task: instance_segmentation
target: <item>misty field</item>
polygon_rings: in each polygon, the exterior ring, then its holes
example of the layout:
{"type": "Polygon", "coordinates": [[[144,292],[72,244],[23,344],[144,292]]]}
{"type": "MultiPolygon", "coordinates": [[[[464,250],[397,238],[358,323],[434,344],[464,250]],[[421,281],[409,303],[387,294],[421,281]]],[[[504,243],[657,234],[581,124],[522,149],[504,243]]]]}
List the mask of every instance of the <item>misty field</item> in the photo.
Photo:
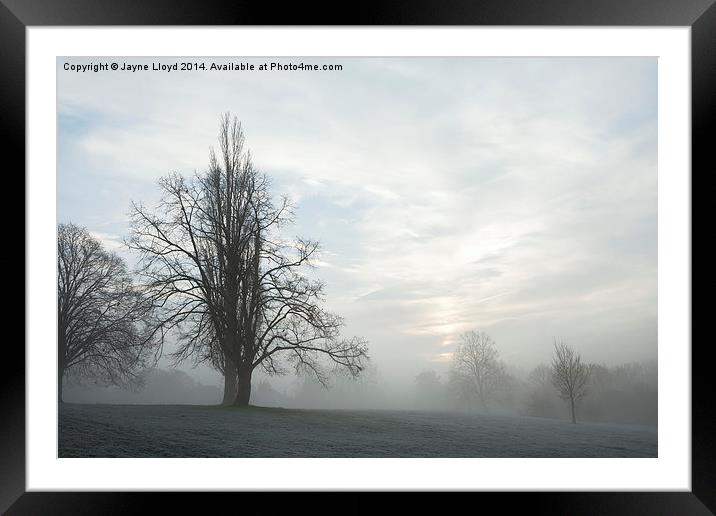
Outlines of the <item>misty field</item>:
{"type": "Polygon", "coordinates": [[[525,417],[408,411],[308,410],[251,407],[239,409],[214,406],[168,405],[96,405],[62,404],[59,408],[59,457],[429,457],[657,457],[657,431],[654,427],[584,423],[573,425],[566,421],[525,417]]]}

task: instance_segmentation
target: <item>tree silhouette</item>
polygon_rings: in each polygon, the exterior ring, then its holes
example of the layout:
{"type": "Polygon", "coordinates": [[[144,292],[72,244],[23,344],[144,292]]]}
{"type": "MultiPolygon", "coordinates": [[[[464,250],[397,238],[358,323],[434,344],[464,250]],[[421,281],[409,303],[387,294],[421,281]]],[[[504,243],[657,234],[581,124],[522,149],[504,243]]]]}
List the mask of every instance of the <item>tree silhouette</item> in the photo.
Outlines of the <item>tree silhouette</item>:
{"type": "Polygon", "coordinates": [[[302,271],[310,265],[319,248],[318,242],[300,239],[285,241],[279,231],[293,220],[291,203],[285,197],[277,204],[272,200],[269,178],[255,169],[240,123],[227,114],[221,117],[218,141],[219,153],[211,149],[208,170],[189,179],[177,174],[168,175],[159,182],[164,196],[154,212],[133,203],[132,234],[127,241],[129,247],[140,252],[142,276],[154,302],[164,308],[163,324],[167,331],[176,330],[180,336],[178,350],[173,354],[177,362],[191,357],[198,362],[208,362],[225,374],[225,401],[241,406],[249,404],[252,372],[260,365],[268,374],[284,374],[289,368],[314,374],[325,385],[328,373],[323,362],[345,369],[352,375],[359,375],[367,356],[367,344],[360,338],[341,339],[342,318],[323,309],[323,284],[307,277],[302,271]],[[234,384],[237,393],[232,401],[234,384]]]}
{"type": "Polygon", "coordinates": [[[571,419],[573,424],[576,424],[576,415],[575,406],[577,401],[586,395],[586,387],[589,375],[589,367],[581,362],[581,357],[572,348],[568,346],[564,340],[554,340],[554,354],[552,364],[552,382],[559,392],[561,398],[569,401],[571,410],[571,419]]]}
{"type": "Polygon", "coordinates": [[[454,355],[451,371],[451,384],[458,390],[459,394],[468,399],[475,397],[479,400],[483,408],[487,410],[489,403],[507,385],[508,377],[504,363],[499,360],[499,355],[493,340],[485,332],[470,331],[462,334],[460,338],[460,342],[454,355]]]}
{"type": "Polygon", "coordinates": [[[58,229],[58,401],[62,403],[63,379],[68,373],[118,385],[125,385],[137,379],[139,370],[145,367],[161,338],[153,317],[153,305],[133,283],[125,264],[118,256],[103,249],[102,244],[84,229],[73,224],[59,224],[58,229]]]}

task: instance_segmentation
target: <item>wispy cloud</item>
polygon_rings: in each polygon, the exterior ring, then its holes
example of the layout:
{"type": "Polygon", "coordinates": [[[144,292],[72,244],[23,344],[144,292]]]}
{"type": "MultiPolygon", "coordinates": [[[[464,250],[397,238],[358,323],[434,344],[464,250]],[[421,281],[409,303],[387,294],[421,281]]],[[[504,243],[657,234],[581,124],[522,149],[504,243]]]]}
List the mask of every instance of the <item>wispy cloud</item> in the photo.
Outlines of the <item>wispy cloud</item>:
{"type": "Polygon", "coordinates": [[[348,329],[371,338],[373,357],[398,363],[407,354],[418,363],[442,362],[462,331],[476,327],[491,332],[505,352],[533,363],[548,348],[552,333],[570,336],[596,360],[607,360],[610,353],[654,355],[656,315],[656,60],[648,58],[530,59],[385,59],[344,59],[344,71],[336,74],[296,74],[287,82],[269,74],[183,75],[181,81],[168,76],[58,75],[60,135],[59,212],[105,234],[110,247],[127,227],[121,222],[100,228],[102,222],[122,219],[130,200],[154,201],[156,178],[174,170],[187,174],[203,169],[215,137],[219,114],[229,109],[242,120],[257,165],[274,179],[274,189],[297,201],[296,233],[322,240],[324,252],[314,272],[327,281],[327,304],[346,318],[348,329]],[[94,191],[105,188],[113,195],[103,203],[94,191]]]}

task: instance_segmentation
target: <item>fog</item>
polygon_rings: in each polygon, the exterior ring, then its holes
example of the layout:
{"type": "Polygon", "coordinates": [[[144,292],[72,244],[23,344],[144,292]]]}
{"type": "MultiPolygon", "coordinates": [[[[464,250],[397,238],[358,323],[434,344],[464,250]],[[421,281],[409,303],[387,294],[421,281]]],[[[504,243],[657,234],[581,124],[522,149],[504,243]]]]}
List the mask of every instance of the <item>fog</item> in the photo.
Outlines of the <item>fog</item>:
{"type": "MultiPolygon", "coordinates": [[[[566,418],[568,407],[549,383],[535,383],[533,369],[551,363],[554,337],[564,337],[594,373],[577,410],[584,419],[656,424],[657,298],[656,58],[374,58],[345,58],[342,72],[285,75],[187,72],[179,79],[170,74],[81,74],[58,69],[58,221],[79,223],[133,266],[137,258],[121,244],[128,231],[128,208],[133,200],[151,205],[157,201],[156,179],[174,171],[187,175],[206,168],[208,147],[215,143],[218,115],[229,110],[241,119],[256,166],[272,178],[275,195],[288,195],[296,204],[295,225],[286,231],[320,241],[322,253],[311,274],[325,283],[325,307],[343,317],[345,335],[358,335],[369,342],[370,365],[357,381],[334,374],[327,390],[308,377],[254,375],[251,404],[264,406],[469,411],[566,418]],[[509,374],[509,385],[484,408],[461,399],[450,388],[452,364],[461,333],[473,330],[489,333],[509,374]]],[[[174,366],[165,356],[135,390],[67,384],[67,402],[219,404],[223,379],[214,369],[188,361],[174,366]]],[[[303,59],[314,64],[337,60],[303,59]]],[[[71,58],[74,65],[91,59],[71,58]]]]}
{"type": "MultiPolygon", "coordinates": [[[[569,419],[569,408],[548,379],[535,374],[539,369],[529,371],[511,368],[509,388],[485,408],[460,398],[449,385],[449,375],[438,373],[432,369],[420,372],[411,383],[404,384],[388,381],[375,366],[368,368],[360,378],[355,380],[344,375],[334,375],[328,387],[323,386],[310,376],[273,378],[257,373],[252,383],[252,404],[256,406],[309,409],[382,410],[408,410],[475,413],[569,419]]],[[[616,367],[593,365],[586,397],[578,404],[579,417],[582,421],[657,425],[657,368],[655,362],[621,364],[616,367]]],[[[132,389],[83,384],[70,381],[65,389],[65,400],[71,403],[136,404],[178,404],[219,405],[222,399],[221,385],[204,385],[180,369],[152,369],[143,373],[143,384],[132,389]]]]}

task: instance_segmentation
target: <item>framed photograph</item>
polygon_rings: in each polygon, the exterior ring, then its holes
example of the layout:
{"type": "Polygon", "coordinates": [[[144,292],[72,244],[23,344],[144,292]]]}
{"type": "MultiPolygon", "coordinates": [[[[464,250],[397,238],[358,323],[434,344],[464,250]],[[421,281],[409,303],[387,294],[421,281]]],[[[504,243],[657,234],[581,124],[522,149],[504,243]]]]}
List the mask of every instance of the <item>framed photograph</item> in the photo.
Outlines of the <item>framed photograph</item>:
{"type": "MultiPolygon", "coordinates": [[[[706,138],[714,110],[716,9],[710,1],[668,2],[657,6],[546,2],[538,10],[503,3],[415,3],[410,10],[375,3],[348,21],[317,5],[300,12],[179,3],[4,2],[0,6],[3,126],[9,150],[26,172],[26,337],[24,353],[17,348],[5,376],[0,510],[15,514],[133,511],[145,508],[147,492],[190,491],[250,501],[257,491],[351,491],[354,498],[381,491],[456,492],[539,514],[708,514],[715,509],[713,411],[707,399],[705,346],[692,339],[692,170],[714,168],[706,138]]],[[[185,511],[206,505],[206,494],[192,501],[153,494],[185,511]]]]}

